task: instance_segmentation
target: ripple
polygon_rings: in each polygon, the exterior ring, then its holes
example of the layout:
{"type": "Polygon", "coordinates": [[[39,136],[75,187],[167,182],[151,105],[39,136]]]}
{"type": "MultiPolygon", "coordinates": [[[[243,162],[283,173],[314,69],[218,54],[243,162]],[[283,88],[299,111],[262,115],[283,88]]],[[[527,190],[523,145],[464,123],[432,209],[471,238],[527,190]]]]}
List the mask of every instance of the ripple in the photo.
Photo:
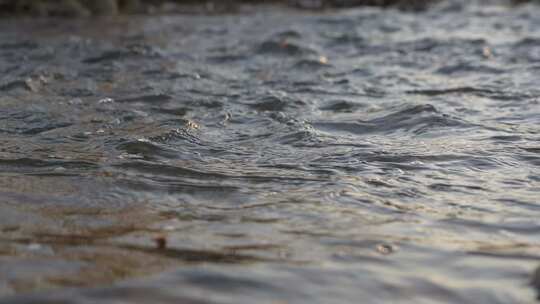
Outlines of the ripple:
{"type": "Polygon", "coordinates": [[[432,105],[426,104],[407,108],[378,118],[364,121],[358,120],[350,122],[316,122],[312,125],[316,128],[327,131],[341,131],[360,135],[372,133],[392,133],[402,130],[407,132],[411,132],[418,135],[442,128],[462,128],[471,127],[471,125],[461,120],[439,112],[432,105]]]}
{"type": "Polygon", "coordinates": [[[148,57],[150,58],[159,57],[159,52],[155,51],[153,48],[144,46],[134,46],[121,50],[111,50],[105,51],[101,54],[97,56],[87,58],[82,60],[83,63],[90,64],[96,64],[100,63],[109,62],[121,61],[131,59],[135,57],[148,57]]]}
{"type": "Polygon", "coordinates": [[[148,95],[125,98],[117,99],[114,101],[121,103],[134,103],[138,102],[142,103],[161,104],[169,102],[172,98],[171,96],[164,94],[158,94],[154,95],[148,95]]]}
{"type": "Polygon", "coordinates": [[[43,173],[60,174],[65,174],[73,171],[77,172],[89,170],[93,170],[99,168],[98,164],[82,161],[47,160],[44,160],[28,158],[22,158],[18,159],[0,159],[0,167],[5,172],[15,172],[27,174],[39,174],[43,173]]]}
{"type": "Polygon", "coordinates": [[[438,69],[437,68],[437,73],[450,75],[469,73],[501,74],[505,72],[504,69],[492,67],[484,65],[473,65],[465,63],[459,63],[459,64],[444,66],[438,69]]]}
{"type": "Polygon", "coordinates": [[[284,40],[277,40],[279,41],[272,40],[268,40],[263,42],[256,48],[255,52],[258,54],[275,55],[298,56],[311,55],[318,53],[311,48],[300,43],[284,40]]]}
{"type": "Polygon", "coordinates": [[[274,112],[283,111],[287,108],[293,107],[294,108],[304,105],[304,103],[300,100],[295,100],[285,96],[272,95],[268,95],[258,99],[254,104],[250,104],[251,107],[259,111],[270,111],[274,112]]]}
{"type": "Polygon", "coordinates": [[[129,154],[143,157],[147,160],[154,160],[158,156],[168,158],[174,158],[177,154],[176,150],[168,149],[148,141],[136,140],[138,141],[131,141],[123,143],[117,146],[116,148],[129,154]]]}
{"type": "Polygon", "coordinates": [[[367,106],[365,104],[361,104],[347,101],[341,101],[337,100],[339,101],[333,101],[327,105],[324,106],[319,109],[325,111],[340,112],[345,112],[350,113],[367,106]]]}
{"type": "Polygon", "coordinates": [[[472,95],[482,97],[486,97],[499,100],[508,100],[525,99],[533,97],[532,95],[525,92],[518,92],[502,90],[498,90],[482,88],[468,87],[455,87],[457,88],[435,89],[429,89],[417,90],[405,91],[409,94],[414,94],[430,96],[435,96],[455,94],[472,95]]]}
{"type": "Polygon", "coordinates": [[[26,111],[18,111],[0,111],[0,117],[3,121],[3,123],[0,127],[0,132],[16,134],[32,135],[36,135],[56,129],[68,127],[72,125],[70,122],[54,121],[58,119],[44,112],[26,111]]]}

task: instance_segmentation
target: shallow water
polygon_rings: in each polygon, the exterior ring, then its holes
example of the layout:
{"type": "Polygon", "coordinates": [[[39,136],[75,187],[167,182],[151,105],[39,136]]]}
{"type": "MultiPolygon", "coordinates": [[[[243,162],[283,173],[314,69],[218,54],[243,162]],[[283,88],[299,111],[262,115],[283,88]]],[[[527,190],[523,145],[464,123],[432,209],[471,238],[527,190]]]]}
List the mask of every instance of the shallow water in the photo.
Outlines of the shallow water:
{"type": "Polygon", "coordinates": [[[421,14],[375,9],[311,12],[264,6],[246,13],[215,16],[159,16],[77,20],[0,20],[0,303],[274,303],[535,303],[535,291],[528,282],[540,259],[540,77],[540,6],[505,7],[500,5],[443,3],[421,14]]]}

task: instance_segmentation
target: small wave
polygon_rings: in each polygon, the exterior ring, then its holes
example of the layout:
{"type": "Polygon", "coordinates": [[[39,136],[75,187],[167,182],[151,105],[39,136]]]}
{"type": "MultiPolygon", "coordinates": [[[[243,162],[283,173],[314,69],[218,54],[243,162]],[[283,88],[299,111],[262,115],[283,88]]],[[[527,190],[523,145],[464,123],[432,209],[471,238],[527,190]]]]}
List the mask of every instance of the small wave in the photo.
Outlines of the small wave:
{"type": "Polygon", "coordinates": [[[406,93],[411,94],[415,94],[431,96],[436,96],[450,94],[476,94],[480,95],[489,94],[493,94],[494,92],[490,90],[470,87],[455,87],[457,88],[437,89],[432,89],[416,90],[406,91],[406,93]]]}
{"type": "Polygon", "coordinates": [[[484,88],[478,87],[480,88],[472,87],[465,86],[463,87],[448,88],[438,89],[428,89],[410,90],[405,92],[408,94],[413,94],[431,96],[435,96],[455,94],[464,94],[473,95],[481,97],[487,97],[492,99],[503,100],[517,100],[526,99],[534,96],[525,92],[521,92],[507,91],[498,89],[484,88]]]}
{"type": "Polygon", "coordinates": [[[318,54],[315,50],[298,42],[291,41],[285,40],[268,40],[263,42],[255,49],[255,53],[260,54],[266,54],[281,55],[294,56],[311,55],[318,54]]]}
{"type": "Polygon", "coordinates": [[[147,160],[153,160],[157,157],[173,158],[177,155],[177,151],[166,149],[154,143],[147,141],[139,141],[131,141],[120,144],[117,147],[117,149],[126,153],[142,157],[147,160]]]}
{"type": "Polygon", "coordinates": [[[17,134],[32,135],[36,135],[56,129],[68,127],[73,124],[70,122],[60,120],[46,113],[34,111],[21,110],[0,110],[0,119],[3,123],[0,126],[0,133],[17,134]]]}
{"type": "Polygon", "coordinates": [[[298,39],[302,38],[302,33],[296,30],[292,30],[291,28],[291,30],[287,30],[279,32],[273,35],[275,38],[282,39],[298,39]]]}
{"type": "Polygon", "coordinates": [[[114,101],[121,103],[135,103],[139,102],[144,103],[161,104],[169,102],[173,98],[169,95],[165,94],[155,94],[153,95],[147,95],[139,96],[124,98],[117,99],[114,101]]]}
{"type": "Polygon", "coordinates": [[[449,75],[459,74],[472,73],[478,74],[476,73],[493,74],[501,74],[505,72],[505,70],[500,68],[491,67],[486,65],[479,65],[464,63],[457,63],[459,64],[447,65],[440,68],[435,72],[442,74],[449,75]]]}
{"type": "Polygon", "coordinates": [[[108,50],[103,52],[99,55],[92,57],[87,58],[82,60],[83,63],[90,64],[96,64],[100,63],[109,62],[121,61],[131,59],[135,57],[144,57],[151,58],[160,56],[160,53],[155,50],[151,47],[147,46],[132,46],[124,49],[116,50],[108,50]]]}
{"type": "Polygon", "coordinates": [[[94,170],[99,168],[98,164],[85,161],[76,161],[54,160],[46,160],[31,158],[20,158],[16,159],[0,159],[0,167],[2,172],[14,172],[26,174],[42,174],[46,173],[62,175],[73,173],[77,173],[83,171],[94,170]]]}
{"type": "Polygon", "coordinates": [[[180,178],[184,177],[201,179],[208,180],[212,180],[229,178],[229,176],[223,174],[217,173],[205,172],[187,168],[171,165],[154,163],[150,162],[140,161],[134,161],[130,162],[126,162],[119,164],[115,165],[116,168],[138,172],[145,174],[160,176],[166,176],[180,178]]]}
{"type": "Polygon", "coordinates": [[[471,126],[462,120],[439,112],[431,105],[427,104],[415,106],[377,118],[365,121],[360,120],[349,122],[317,122],[313,124],[314,127],[322,130],[335,131],[342,131],[360,135],[371,133],[391,133],[401,130],[418,134],[422,134],[435,129],[447,127],[460,128],[471,126]]]}
{"type": "Polygon", "coordinates": [[[287,96],[268,95],[258,99],[255,103],[248,105],[251,107],[259,111],[271,111],[275,112],[284,110],[288,107],[292,107],[295,108],[306,104],[302,101],[293,99],[287,96]]]}
{"type": "Polygon", "coordinates": [[[342,112],[352,113],[358,109],[362,108],[366,106],[365,104],[360,104],[347,101],[341,101],[337,100],[339,101],[333,101],[326,105],[319,108],[319,109],[323,111],[342,112]]]}
{"type": "Polygon", "coordinates": [[[20,41],[18,42],[6,43],[0,44],[0,49],[3,50],[30,50],[37,49],[40,45],[36,43],[31,41],[20,41]]]}
{"type": "Polygon", "coordinates": [[[1,85],[0,86],[0,91],[10,91],[18,89],[22,89],[28,91],[32,91],[32,87],[31,86],[27,81],[21,80],[14,80],[8,82],[1,85]]]}
{"type": "Polygon", "coordinates": [[[514,44],[517,47],[527,47],[536,46],[540,46],[540,38],[532,37],[527,37],[520,40],[514,44]]]}
{"type": "Polygon", "coordinates": [[[318,70],[328,68],[332,66],[325,62],[325,60],[317,59],[301,59],[295,63],[293,67],[294,69],[313,70],[318,70]]]}
{"type": "Polygon", "coordinates": [[[219,64],[230,63],[234,63],[240,61],[245,60],[249,58],[247,55],[241,54],[230,54],[226,55],[222,55],[210,56],[205,59],[210,63],[219,64]]]}

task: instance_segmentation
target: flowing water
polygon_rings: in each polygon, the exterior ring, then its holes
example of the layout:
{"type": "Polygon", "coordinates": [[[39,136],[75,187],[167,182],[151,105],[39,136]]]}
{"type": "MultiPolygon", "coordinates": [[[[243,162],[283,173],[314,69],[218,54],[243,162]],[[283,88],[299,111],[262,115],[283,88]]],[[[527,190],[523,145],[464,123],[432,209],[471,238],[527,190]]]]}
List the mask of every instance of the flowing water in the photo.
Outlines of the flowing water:
{"type": "Polygon", "coordinates": [[[511,6],[451,1],[418,13],[373,8],[312,12],[265,6],[242,12],[209,16],[148,16],[71,20],[39,19],[0,20],[0,303],[521,303],[535,303],[536,293],[529,280],[540,259],[540,5],[511,6]]]}

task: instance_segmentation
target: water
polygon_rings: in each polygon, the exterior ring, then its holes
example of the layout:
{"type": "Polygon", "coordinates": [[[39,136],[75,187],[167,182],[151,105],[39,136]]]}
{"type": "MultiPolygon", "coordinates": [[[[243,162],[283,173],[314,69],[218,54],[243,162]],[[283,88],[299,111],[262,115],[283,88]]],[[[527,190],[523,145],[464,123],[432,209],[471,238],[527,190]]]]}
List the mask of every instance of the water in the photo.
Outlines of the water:
{"type": "Polygon", "coordinates": [[[540,104],[540,7],[532,5],[513,7],[483,3],[463,4],[455,1],[443,3],[421,14],[371,8],[320,12],[296,11],[278,7],[263,7],[243,13],[208,16],[158,16],[71,20],[0,20],[0,303],[293,303],[535,303],[536,293],[529,280],[540,259],[540,104]]]}

